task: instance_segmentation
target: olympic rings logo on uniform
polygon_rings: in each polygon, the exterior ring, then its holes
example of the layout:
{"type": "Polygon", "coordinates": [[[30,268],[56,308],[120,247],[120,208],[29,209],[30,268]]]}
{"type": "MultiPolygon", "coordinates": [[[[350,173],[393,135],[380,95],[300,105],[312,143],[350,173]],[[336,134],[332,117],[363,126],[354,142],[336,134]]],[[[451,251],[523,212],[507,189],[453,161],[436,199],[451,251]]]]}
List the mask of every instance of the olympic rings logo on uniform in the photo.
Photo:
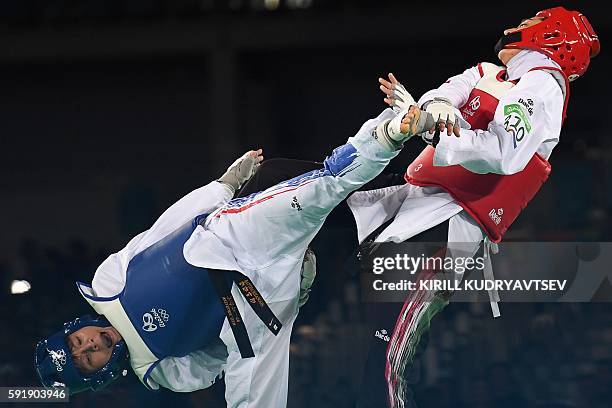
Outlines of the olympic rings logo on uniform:
{"type": "Polygon", "coordinates": [[[169,320],[169,315],[166,310],[162,309],[158,309],[158,312],[162,319],[166,322],[169,320]]]}
{"type": "Polygon", "coordinates": [[[64,350],[60,349],[56,351],[52,350],[48,350],[50,356],[54,365],[56,366],[56,370],[59,371],[63,371],[63,367],[66,363],[66,354],[64,350]]]}
{"type": "Polygon", "coordinates": [[[149,312],[144,313],[142,318],[143,320],[143,324],[142,329],[148,332],[152,332],[156,331],[158,327],[165,327],[170,317],[169,313],[165,309],[161,309],[151,308],[149,312]]]}

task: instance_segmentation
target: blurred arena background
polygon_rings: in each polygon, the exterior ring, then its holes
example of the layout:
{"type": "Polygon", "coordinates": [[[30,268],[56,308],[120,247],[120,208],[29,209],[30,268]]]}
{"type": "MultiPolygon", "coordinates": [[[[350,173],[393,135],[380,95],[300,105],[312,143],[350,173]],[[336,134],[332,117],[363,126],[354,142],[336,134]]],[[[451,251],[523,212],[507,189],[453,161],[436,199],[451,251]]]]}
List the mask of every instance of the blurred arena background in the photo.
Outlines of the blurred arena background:
{"type": "MultiPolygon", "coordinates": [[[[504,29],[556,2],[411,2],[396,0],[22,0],[0,4],[0,196],[1,200],[0,303],[0,385],[35,385],[32,357],[35,342],[63,322],[89,310],[74,288],[74,280],[90,280],[98,263],[152,223],[161,212],[183,194],[217,177],[240,153],[261,146],[267,158],[284,157],[318,160],[384,107],[376,79],[392,71],[415,97],[479,61],[494,61],[493,46],[504,29]],[[27,294],[10,295],[12,280],[27,279],[33,287],[27,294]]],[[[434,321],[416,398],[422,407],[608,407],[612,398],[612,315],[608,304],[504,305],[504,316],[494,322],[483,305],[453,304],[434,321]]],[[[563,6],[578,9],[588,16],[604,46],[587,74],[572,85],[568,117],[552,159],[552,177],[506,238],[516,240],[611,241],[612,155],[608,40],[611,22],[605,2],[567,2],[563,6]]],[[[313,244],[320,271],[312,294],[293,333],[289,407],[353,407],[359,391],[364,352],[373,334],[361,326],[363,309],[350,259],[357,244],[352,220],[345,206],[337,209],[313,244]]],[[[194,394],[148,393],[132,375],[101,393],[75,396],[72,403],[79,406],[222,406],[222,386],[194,394]]],[[[391,170],[400,171],[422,146],[416,142],[407,147],[391,170]]]]}

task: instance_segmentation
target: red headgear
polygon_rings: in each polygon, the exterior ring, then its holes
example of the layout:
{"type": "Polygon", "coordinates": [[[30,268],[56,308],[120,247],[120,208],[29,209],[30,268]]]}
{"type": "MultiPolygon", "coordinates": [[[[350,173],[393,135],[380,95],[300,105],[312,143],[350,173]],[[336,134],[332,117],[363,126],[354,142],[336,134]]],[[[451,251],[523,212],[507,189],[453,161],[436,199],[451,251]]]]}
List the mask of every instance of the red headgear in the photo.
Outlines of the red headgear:
{"type": "Polygon", "coordinates": [[[530,49],[543,53],[559,64],[562,70],[571,82],[585,73],[591,58],[596,56],[600,50],[600,45],[598,37],[586,17],[579,12],[566,10],[562,6],[539,11],[536,16],[544,19],[543,21],[506,36],[500,42],[500,48],[507,48],[530,49]]]}

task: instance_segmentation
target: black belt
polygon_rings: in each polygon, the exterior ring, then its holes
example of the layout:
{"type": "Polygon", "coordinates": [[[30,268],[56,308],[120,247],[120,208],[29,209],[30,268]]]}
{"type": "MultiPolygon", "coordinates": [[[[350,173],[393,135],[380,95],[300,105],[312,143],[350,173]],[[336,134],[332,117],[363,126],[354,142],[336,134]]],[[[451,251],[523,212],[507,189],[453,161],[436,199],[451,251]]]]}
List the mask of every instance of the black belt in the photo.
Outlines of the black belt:
{"type": "Polygon", "coordinates": [[[244,322],[231,293],[231,284],[235,283],[253,310],[270,331],[276,336],[282,327],[282,324],[269,307],[250,279],[237,271],[217,270],[208,269],[209,275],[222,304],[240,352],[242,358],[247,358],[254,357],[254,353],[252,347],[244,322]]]}

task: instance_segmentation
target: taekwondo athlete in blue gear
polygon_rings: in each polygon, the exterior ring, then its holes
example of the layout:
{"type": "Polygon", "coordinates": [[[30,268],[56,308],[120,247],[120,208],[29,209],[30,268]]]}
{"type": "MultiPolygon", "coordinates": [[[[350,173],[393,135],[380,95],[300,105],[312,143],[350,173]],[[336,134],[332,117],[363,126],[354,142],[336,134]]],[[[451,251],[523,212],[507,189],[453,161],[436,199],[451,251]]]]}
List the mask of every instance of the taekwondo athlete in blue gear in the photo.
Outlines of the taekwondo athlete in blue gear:
{"type": "MultiPolygon", "coordinates": [[[[418,111],[404,111],[397,115],[388,108],[376,118],[366,122],[355,136],[334,151],[324,162],[324,167],[239,200],[228,201],[238,185],[231,187],[221,182],[213,182],[189,194],[167,210],[150,229],[133,238],[124,249],[110,256],[97,270],[91,286],[78,284],[81,293],[97,312],[105,317],[120,334],[128,349],[130,366],[146,387],[156,389],[162,386],[177,391],[191,391],[209,387],[218,375],[225,372],[227,404],[231,407],[281,407],[286,405],[290,333],[297,313],[300,290],[300,272],[307,247],[331,210],[350,193],[378,175],[398,152],[404,141],[423,129],[418,111]],[[242,358],[244,353],[231,320],[240,321],[248,336],[253,358],[242,358]],[[219,270],[227,292],[220,291],[211,278],[219,270]],[[278,322],[262,320],[261,315],[278,317],[278,322]],[[233,304],[227,305],[228,293],[233,304]]],[[[44,384],[49,385],[50,373],[38,371],[44,384]]],[[[50,350],[46,358],[37,359],[38,366],[53,358],[50,350]]],[[[66,377],[62,383],[72,386],[66,377]]]]}
{"type": "MultiPolygon", "coordinates": [[[[140,317],[132,315],[132,319],[143,320],[136,325],[158,356],[186,354],[186,350],[202,347],[218,336],[218,330],[225,316],[217,297],[207,283],[208,271],[188,265],[182,255],[182,246],[202,217],[189,221],[172,233],[166,234],[171,228],[160,221],[170,215],[168,210],[149,231],[157,231],[157,235],[167,235],[134,256],[127,265],[125,287],[116,295],[105,298],[94,296],[91,286],[81,283],[76,283],[83,296],[91,302],[96,310],[95,302],[109,302],[118,299],[128,305],[128,310],[136,310],[142,307],[139,303],[146,302],[142,295],[159,300],[164,299],[166,308],[151,308],[140,317]],[[167,310],[179,307],[174,300],[178,299],[176,292],[190,298],[182,304],[192,303],[192,313],[202,313],[209,317],[203,324],[193,328],[166,324],[170,317],[167,310]],[[161,336],[152,337],[146,335],[166,327],[174,329],[163,331],[161,336]],[[178,334],[181,330],[187,330],[190,335],[178,334]],[[167,302],[173,303],[173,307],[168,307],[167,302]]],[[[64,324],[64,328],[49,338],[38,343],[35,358],[37,373],[44,386],[69,386],[71,395],[89,389],[96,391],[105,387],[129,366],[130,358],[126,342],[123,338],[114,345],[111,357],[107,364],[92,374],[84,374],[74,365],[69,337],[84,327],[96,326],[101,328],[111,326],[110,322],[101,314],[95,317],[86,315],[64,324]]],[[[238,187],[254,173],[263,158],[260,150],[247,153],[236,161],[220,179],[223,184],[216,183],[215,189],[205,189],[212,197],[221,196],[229,197],[238,187]]],[[[186,208],[195,206],[197,197],[206,191],[199,189],[189,195],[169,209],[178,214],[186,208]]],[[[105,266],[121,259],[121,252],[110,256],[98,270],[103,275],[105,266]]],[[[143,233],[129,243],[127,249],[137,240],[143,241],[143,233]]],[[[179,322],[186,323],[190,316],[185,316],[179,322]]]]}

